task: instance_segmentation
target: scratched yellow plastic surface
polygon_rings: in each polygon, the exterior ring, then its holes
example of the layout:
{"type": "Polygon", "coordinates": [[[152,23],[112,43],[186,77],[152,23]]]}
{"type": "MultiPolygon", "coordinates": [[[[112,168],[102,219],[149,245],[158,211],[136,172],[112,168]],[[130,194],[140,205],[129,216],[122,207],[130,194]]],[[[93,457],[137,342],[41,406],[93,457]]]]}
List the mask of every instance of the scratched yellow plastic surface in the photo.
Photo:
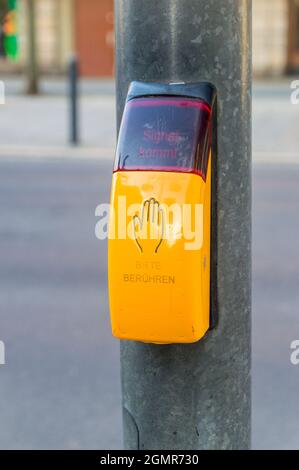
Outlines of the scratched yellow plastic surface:
{"type": "MultiPolygon", "coordinates": [[[[210,210],[211,188],[211,168],[210,159],[206,183],[199,175],[185,173],[146,171],[120,171],[113,174],[111,201],[115,216],[110,215],[108,257],[110,309],[113,336],[118,338],[153,343],[192,343],[203,337],[209,327],[210,269],[210,210]],[[192,226],[194,228],[194,204],[203,204],[203,242],[201,248],[193,250],[186,250],[186,243],[192,241],[177,237],[166,237],[166,227],[162,224],[163,212],[163,204],[170,205],[175,204],[191,204],[192,226]],[[145,239],[144,232],[147,228],[152,223],[154,239],[145,239]],[[130,213],[125,216],[124,198],[118,196],[126,196],[126,207],[135,204],[130,213]],[[130,238],[118,239],[116,235],[125,236],[125,225],[129,226],[130,238]]],[[[180,219],[175,214],[169,221],[170,231],[179,233],[181,229],[180,219]]]]}

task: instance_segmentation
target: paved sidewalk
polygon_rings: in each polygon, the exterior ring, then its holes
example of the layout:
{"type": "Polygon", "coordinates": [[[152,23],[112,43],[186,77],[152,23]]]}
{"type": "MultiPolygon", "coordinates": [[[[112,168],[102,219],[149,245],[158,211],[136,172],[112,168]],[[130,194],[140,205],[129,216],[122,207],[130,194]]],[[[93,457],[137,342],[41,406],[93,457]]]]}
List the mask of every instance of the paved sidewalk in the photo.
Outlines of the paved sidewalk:
{"type": "Polygon", "coordinates": [[[290,78],[277,83],[271,83],[263,82],[255,83],[253,89],[253,156],[254,162],[258,163],[299,164],[299,134],[298,130],[299,120],[299,104],[295,105],[291,103],[291,96],[292,90],[290,86],[293,79],[290,78]]]}
{"type": "MultiPolygon", "coordinates": [[[[43,80],[41,85],[42,95],[37,97],[29,97],[22,94],[25,86],[22,80],[14,78],[4,79],[6,86],[6,104],[0,107],[1,116],[0,137],[0,157],[18,157],[27,156],[41,158],[48,157],[105,158],[112,159],[115,147],[116,135],[115,90],[113,81],[83,80],[80,85],[81,94],[80,103],[80,132],[82,140],[80,147],[76,148],[69,145],[69,105],[67,95],[67,82],[61,79],[43,80]]],[[[298,131],[299,115],[299,105],[292,105],[290,99],[291,93],[291,79],[275,83],[259,82],[254,84],[253,91],[253,162],[260,163],[299,164],[299,135],[298,131]]]]}
{"type": "Polygon", "coordinates": [[[114,86],[113,81],[83,81],[80,86],[79,117],[79,125],[81,140],[81,145],[77,148],[69,145],[69,105],[67,93],[67,83],[62,80],[50,80],[43,82],[41,88],[43,93],[39,96],[30,97],[22,94],[25,87],[23,82],[19,79],[4,79],[6,91],[6,104],[0,107],[1,116],[0,137],[0,157],[55,157],[108,158],[113,158],[116,135],[115,126],[116,128],[114,86]]]}

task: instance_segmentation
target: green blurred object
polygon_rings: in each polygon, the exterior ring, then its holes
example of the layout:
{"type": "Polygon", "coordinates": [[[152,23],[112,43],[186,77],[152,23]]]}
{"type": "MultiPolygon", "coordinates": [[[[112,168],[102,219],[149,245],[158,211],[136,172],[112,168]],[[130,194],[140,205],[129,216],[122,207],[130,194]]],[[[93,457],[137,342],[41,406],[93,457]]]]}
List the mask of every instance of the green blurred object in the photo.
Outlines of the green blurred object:
{"type": "Polygon", "coordinates": [[[17,0],[7,0],[7,12],[4,19],[3,29],[4,33],[4,48],[6,56],[7,57],[12,60],[16,60],[18,57],[18,46],[17,23],[17,0]]]}
{"type": "Polygon", "coordinates": [[[10,36],[5,36],[4,41],[4,46],[5,52],[7,57],[13,60],[16,60],[18,56],[18,40],[16,35],[8,35],[10,36]]]}

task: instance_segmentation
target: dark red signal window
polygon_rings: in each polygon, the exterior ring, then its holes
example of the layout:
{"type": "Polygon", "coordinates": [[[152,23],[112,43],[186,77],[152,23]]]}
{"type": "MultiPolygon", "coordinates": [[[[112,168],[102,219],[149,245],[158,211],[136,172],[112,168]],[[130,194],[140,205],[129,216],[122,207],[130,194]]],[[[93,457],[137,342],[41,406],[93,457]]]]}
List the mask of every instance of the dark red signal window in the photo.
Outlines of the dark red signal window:
{"type": "Polygon", "coordinates": [[[204,102],[196,99],[176,97],[150,97],[148,98],[136,98],[127,103],[124,112],[120,132],[114,171],[167,171],[196,173],[206,179],[206,175],[211,142],[211,108],[204,102]]]}

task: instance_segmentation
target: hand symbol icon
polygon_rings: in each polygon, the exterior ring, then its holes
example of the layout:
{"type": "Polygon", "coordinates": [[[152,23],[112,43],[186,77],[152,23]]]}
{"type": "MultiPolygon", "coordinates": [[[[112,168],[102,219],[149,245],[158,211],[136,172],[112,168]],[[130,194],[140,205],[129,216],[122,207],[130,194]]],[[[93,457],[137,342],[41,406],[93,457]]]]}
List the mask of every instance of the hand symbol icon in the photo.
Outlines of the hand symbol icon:
{"type": "Polygon", "coordinates": [[[162,243],[164,234],[164,213],[158,201],[154,198],[149,199],[144,201],[142,205],[141,215],[139,216],[136,214],[133,218],[133,223],[134,237],[137,245],[141,253],[157,253],[162,243]]]}

